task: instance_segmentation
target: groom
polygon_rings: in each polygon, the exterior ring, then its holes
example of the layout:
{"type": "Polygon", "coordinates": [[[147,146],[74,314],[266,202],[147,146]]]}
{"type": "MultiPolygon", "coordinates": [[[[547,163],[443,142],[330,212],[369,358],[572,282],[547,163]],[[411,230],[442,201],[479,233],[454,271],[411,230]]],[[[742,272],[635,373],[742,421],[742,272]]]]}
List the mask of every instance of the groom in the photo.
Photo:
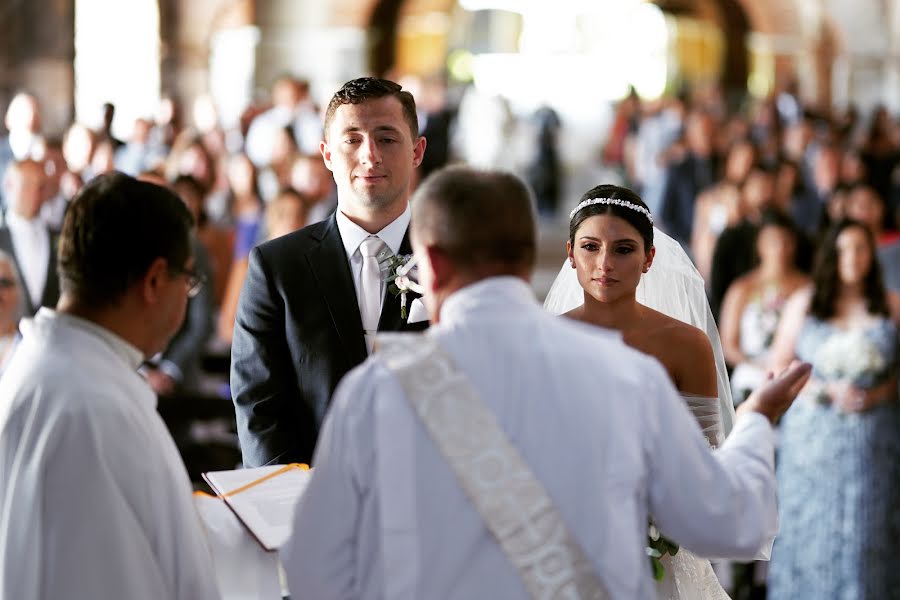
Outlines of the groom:
{"type": "MultiPolygon", "coordinates": [[[[536,251],[535,219],[526,185],[513,175],[452,168],[434,173],[415,191],[412,240],[433,326],[422,336],[384,336],[382,350],[348,375],[338,389],[316,453],[316,467],[296,513],[293,534],[281,554],[292,596],[306,598],[526,598],[526,589],[567,581],[561,574],[594,574],[612,599],[654,597],[646,548],[648,512],[663,532],[702,556],[750,559],[777,529],[772,421],[784,411],[809,375],[809,365],[796,365],[744,402],[731,435],[714,454],[659,363],[625,345],[618,334],[551,315],[539,306],[528,283],[536,251]],[[589,568],[567,570],[567,552],[580,548],[589,568]]],[[[578,589],[597,589],[586,576],[578,589]]],[[[560,593],[541,597],[598,597],[560,593]]]]}
{"type": "Polygon", "coordinates": [[[425,151],[426,138],[419,136],[414,97],[394,82],[368,77],[348,81],[334,94],[326,110],[321,153],[337,184],[339,206],[331,218],[256,247],[250,254],[248,271],[236,315],[232,349],[231,386],[244,465],[249,467],[292,462],[310,462],[331,395],[341,377],[371,354],[375,331],[420,330],[428,323],[411,323],[401,316],[401,299],[390,292],[378,262],[386,256],[411,254],[407,232],[410,216],[408,197],[411,178],[425,151]]]}

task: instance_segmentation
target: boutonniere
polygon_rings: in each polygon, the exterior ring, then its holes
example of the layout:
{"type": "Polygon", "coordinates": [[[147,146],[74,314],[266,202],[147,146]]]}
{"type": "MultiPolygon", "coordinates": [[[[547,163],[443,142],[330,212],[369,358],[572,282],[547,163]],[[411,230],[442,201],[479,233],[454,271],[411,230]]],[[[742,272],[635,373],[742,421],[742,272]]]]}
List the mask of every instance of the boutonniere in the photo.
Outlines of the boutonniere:
{"type": "Polygon", "coordinates": [[[412,254],[400,255],[393,254],[389,249],[385,249],[376,256],[391,294],[395,296],[399,295],[401,302],[401,319],[407,319],[407,293],[413,292],[421,295],[422,290],[415,280],[412,274],[417,260],[412,254]]]}

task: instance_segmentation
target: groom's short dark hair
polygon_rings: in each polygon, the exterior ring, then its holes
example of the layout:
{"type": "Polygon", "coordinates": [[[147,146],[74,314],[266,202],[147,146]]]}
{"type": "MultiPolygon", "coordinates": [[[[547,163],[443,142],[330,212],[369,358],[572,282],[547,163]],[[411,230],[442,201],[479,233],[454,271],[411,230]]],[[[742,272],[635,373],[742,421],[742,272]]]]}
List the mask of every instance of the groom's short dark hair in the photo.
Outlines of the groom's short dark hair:
{"type": "Polygon", "coordinates": [[[412,226],[418,237],[426,244],[432,244],[442,249],[458,267],[466,269],[476,269],[483,266],[498,266],[513,273],[526,269],[530,272],[533,268],[536,254],[536,223],[533,200],[528,187],[519,177],[507,172],[478,170],[462,166],[450,166],[434,172],[418,187],[412,198],[413,214],[412,226]]]}
{"type": "Polygon", "coordinates": [[[363,77],[346,82],[332,97],[326,109],[324,123],[324,134],[327,138],[330,126],[339,107],[346,104],[357,104],[390,96],[396,98],[402,106],[404,119],[409,127],[413,142],[419,135],[419,129],[415,99],[409,91],[403,90],[401,85],[389,80],[372,77],[363,77]]]}

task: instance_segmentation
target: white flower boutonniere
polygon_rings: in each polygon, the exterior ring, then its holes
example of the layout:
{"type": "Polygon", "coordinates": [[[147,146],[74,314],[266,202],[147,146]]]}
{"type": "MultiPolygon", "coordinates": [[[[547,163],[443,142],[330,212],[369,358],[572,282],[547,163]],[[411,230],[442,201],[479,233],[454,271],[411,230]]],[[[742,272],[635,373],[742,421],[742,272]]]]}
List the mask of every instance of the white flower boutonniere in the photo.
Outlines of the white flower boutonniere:
{"type": "Polygon", "coordinates": [[[388,286],[388,290],[395,296],[399,295],[401,300],[401,318],[406,319],[407,315],[407,295],[410,291],[422,295],[422,289],[415,280],[414,271],[416,260],[412,254],[402,255],[395,255],[389,249],[385,249],[376,256],[388,286]]]}

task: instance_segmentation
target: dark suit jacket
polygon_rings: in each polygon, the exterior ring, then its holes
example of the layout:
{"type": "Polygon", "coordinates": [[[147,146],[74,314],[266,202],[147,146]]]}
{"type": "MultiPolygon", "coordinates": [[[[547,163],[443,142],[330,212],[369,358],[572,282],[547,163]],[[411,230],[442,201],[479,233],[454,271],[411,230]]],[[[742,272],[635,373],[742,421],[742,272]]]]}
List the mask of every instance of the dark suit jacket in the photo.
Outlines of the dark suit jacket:
{"type": "Polygon", "coordinates": [[[661,203],[660,214],[663,227],[666,232],[686,247],[690,244],[694,215],[694,209],[697,196],[707,187],[715,183],[716,165],[712,158],[705,159],[689,153],[681,162],[671,165],[667,172],[666,182],[661,203]]]}
{"type": "MultiPolygon", "coordinates": [[[[50,251],[47,269],[46,281],[39,306],[34,306],[29,293],[23,288],[21,292],[23,296],[25,316],[33,316],[41,306],[55,308],[60,295],[60,286],[57,268],[57,257],[58,235],[48,229],[50,236],[50,251]]],[[[16,264],[16,268],[20,275],[20,281],[24,287],[24,280],[21,276],[22,268],[12,242],[11,231],[4,225],[0,230],[0,249],[11,255],[16,264]]]]}
{"type": "MultiPolygon", "coordinates": [[[[335,219],[333,214],[329,219],[260,245],[250,252],[248,270],[237,309],[232,347],[231,386],[244,464],[249,467],[278,463],[311,462],[319,429],[337,384],[348,371],[365,360],[367,353],[352,275],[335,219]]],[[[400,317],[400,299],[386,290],[378,331],[421,330],[427,324],[406,324],[400,317]]],[[[411,252],[407,236],[399,252],[406,254],[411,252]]]]}
{"type": "MultiPolygon", "coordinates": [[[[16,160],[10,144],[8,135],[4,136],[0,137],[0,182],[5,181],[5,173],[10,164],[11,164],[16,160]]],[[[0,211],[5,213],[8,207],[4,191],[0,185],[0,211]]]]}

